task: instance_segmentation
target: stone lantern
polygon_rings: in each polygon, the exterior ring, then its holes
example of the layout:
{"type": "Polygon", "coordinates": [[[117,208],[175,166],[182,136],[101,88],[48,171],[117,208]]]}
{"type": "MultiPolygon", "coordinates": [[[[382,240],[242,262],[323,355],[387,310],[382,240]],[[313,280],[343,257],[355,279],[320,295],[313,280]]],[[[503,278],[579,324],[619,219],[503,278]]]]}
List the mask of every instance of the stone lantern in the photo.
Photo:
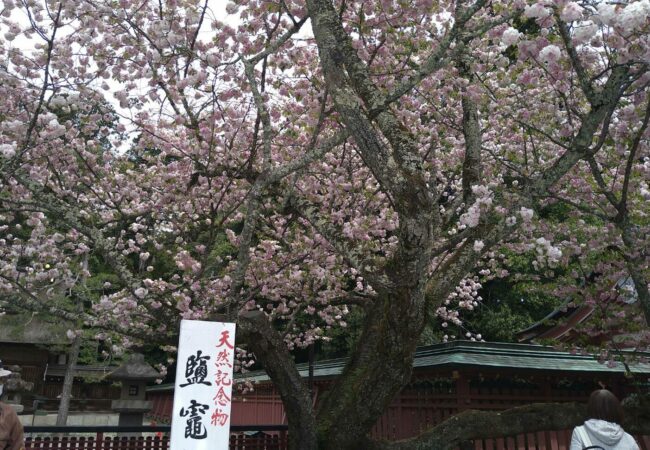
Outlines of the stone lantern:
{"type": "Polygon", "coordinates": [[[151,382],[160,377],[159,372],[155,370],[152,366],[146,363],[142,354],[133,354],[125,363],[114,371],[107,375],[107,378],[111,380],[121,382],[121,394],[119,399],[112,401],[111,409],[119,413],[118,426],[142,426],[145,413],[151,410],[153,402],[145,400],[146,388],[147,382],[151,382]]]}
{"type": "MultiPolygon", "coordinates": [[[[4,398],[4,402],[9,405],[18,413],[23,412],[24,407],[21,403],[23,392],[33,391],[34,383],[24,381],[21,377],[21,367],[14,365],[8,367],[8,374],[4,380],[4,391],[2,397],[4,398]]],[[[7,373],[7,369],[3,369],[2,361],[0,361],[0,372],[7,373]]]]}

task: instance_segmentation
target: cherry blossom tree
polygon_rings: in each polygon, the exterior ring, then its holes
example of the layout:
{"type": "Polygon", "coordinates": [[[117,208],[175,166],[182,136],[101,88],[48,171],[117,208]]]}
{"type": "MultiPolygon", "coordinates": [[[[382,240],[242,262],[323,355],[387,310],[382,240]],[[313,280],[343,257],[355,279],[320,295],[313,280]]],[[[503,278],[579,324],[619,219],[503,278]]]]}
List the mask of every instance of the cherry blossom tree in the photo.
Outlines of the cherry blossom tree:
{"type": "Polygon", "coordinates": [[[648,152],[642,142],[648,123],[649,111],[647,105],[632,95],[623,101],[628,104],[622,109],[624,116],[615,119],[611,126],[612,144],[616,146],[616,152],[602,152],[587,159],[587,164],[581,168],[583,176],[575,178],[571,184],[551,193],[545,207],[565,209],[561,223],[546,221],[540,228],[548,235],[562,236],[560,246],[563,256],[559,267],[565,267],[564,275],[559,277],[557,295],[566,298],[573,298],[576,304],[584,303],[595,309],[594,317],[579,327],[585,342],[600,343],[602,359],[608,359],[610,364],[621,358],[620,348],[636,348],[641,351],[647,351],[650,341],[650,296],[648,291],[647,216],[646,195],[648,152]]]}
{"type": "MultiPolygon", "coordinates": [[[[156,338],[172,351],[178,318],[236,321],[242,352],[253,352],[276,384],[286,409],[292,449],[386,448],[365,437],[395,395],[410,379],[412,358],[430,311],[447,321],[460,322],[459,310],[476,307],[479,271],[497,266],[491,251],[503,244],[535,249],[543,266],[556,265],[565,255],[556,235],[536,233],[537,211],[552,199],[590,205],[599,200],[577,194],[580,186],[593,185],[598,194],[613,191],[614,209],[633,200],[644,218],[642,157],[647,154],[646,123],[649,3],[645,0],[620,4],[556,1],[341,1],[322,0],[236,1],[226,7],[237,26],[215,19],[207,1],[171,0],[155,2],[92,0],[4,0],[2,12],[0,139],[0,291],[8,303],[65,318],[82,320],[106,340],[122,334],[121,347],[156,338]],[[295,366],[290,350],[327,338],[328,330],[343,325],[352,307],[364,313],[362,332],[342,375],[316,407],[295,366]],[[114,99],[121,122],[115,131],[106,124],[113,118],[104,99],[114,99]],[[635,182],[614,175],[615,167],[630,166],[635,182]],[[49,300],[74,293],[72,305],[49,300]]],[[[448,424],[398,448],[446,448],[459,442],[448,424]]],[[[637,243],[647,222],[643,218],[633,232],[637,243]]],[[[549,426],[549,422],[531,420],[526,426],[549,426]]]]}

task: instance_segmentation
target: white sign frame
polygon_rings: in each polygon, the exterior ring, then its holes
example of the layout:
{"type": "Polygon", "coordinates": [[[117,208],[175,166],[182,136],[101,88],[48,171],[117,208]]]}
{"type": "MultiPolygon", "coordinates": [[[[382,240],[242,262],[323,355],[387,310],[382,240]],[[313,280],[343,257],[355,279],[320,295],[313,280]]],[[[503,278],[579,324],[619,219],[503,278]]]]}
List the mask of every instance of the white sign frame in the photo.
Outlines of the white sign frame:
{"type": "Polygon", "coordinates": [[[229,450],[230,429],[235,341],[235,323],[188,320],[181,320],[177,362],[170,443],[170,450],[229,450]]]}

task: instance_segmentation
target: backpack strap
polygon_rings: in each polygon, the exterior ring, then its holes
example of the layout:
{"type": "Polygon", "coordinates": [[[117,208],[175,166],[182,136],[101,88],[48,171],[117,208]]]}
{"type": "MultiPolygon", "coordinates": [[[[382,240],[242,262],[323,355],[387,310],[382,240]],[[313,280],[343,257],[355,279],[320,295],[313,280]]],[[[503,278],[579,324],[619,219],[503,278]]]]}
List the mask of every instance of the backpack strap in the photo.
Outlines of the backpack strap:
{"type": "Polygon", "coordinates": [[[577,428],[576,426],[576,431],[580,437],[581,440],[585,448],[586,447],[592,447],[593,445],[584,426],[578,426],[577,428]]]}

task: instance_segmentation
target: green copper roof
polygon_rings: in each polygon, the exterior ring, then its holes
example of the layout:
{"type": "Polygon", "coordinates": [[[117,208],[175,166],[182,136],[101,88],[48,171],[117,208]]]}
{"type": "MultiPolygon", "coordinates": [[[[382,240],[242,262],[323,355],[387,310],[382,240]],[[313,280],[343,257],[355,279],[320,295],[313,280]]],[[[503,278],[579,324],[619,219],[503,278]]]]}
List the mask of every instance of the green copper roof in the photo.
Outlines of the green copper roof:
{"type": "MultiPolygon", "coordinates": [[[[549,347],[536,345],[457,341],[417,348],[413,368],[460,368],[465,367],[508,368],[526,370],[539,370],[573,372],[623,373],[625,368],[620,364],[612,368],[600,363],[592,355],[576,355],[549,347]]],[[[340,375],[346,359],[333,359],[331,360],[317,361],[314,365],[314,378],[328,378],[340,375]]],[[[246,374],[238,374],[237,378],[244,378],[254,382],[268,381],[270,377],[263,371],[257,371],[246,374]]],[[[650,374],[650,364],[637,363],[629,366],[634,373],[650,374]]],[[[308,377],[308,364],[298,364],[299,373],[304,377],[308,377]]],[[[153,391],[173,389],[173,384],[151,387],[148,391],[153,391]]]]}
{"type": "MultiPolygon", "coordinates": [[[[599,363],[593,355],[579,355],[556,350],[551,347],[521,344],[485,343],[478,342],[459,341],[450,343],[434,345],[417,349],[413,367],[469,366],[544,370],[577,372],[597,372],[622,373],[626,370],[620,364],[611,368],[604,364],[599,363]]],[[[650,364],[637,363],[629,365],[632,371],[638,373],[650,373],[650,364]]]]}

